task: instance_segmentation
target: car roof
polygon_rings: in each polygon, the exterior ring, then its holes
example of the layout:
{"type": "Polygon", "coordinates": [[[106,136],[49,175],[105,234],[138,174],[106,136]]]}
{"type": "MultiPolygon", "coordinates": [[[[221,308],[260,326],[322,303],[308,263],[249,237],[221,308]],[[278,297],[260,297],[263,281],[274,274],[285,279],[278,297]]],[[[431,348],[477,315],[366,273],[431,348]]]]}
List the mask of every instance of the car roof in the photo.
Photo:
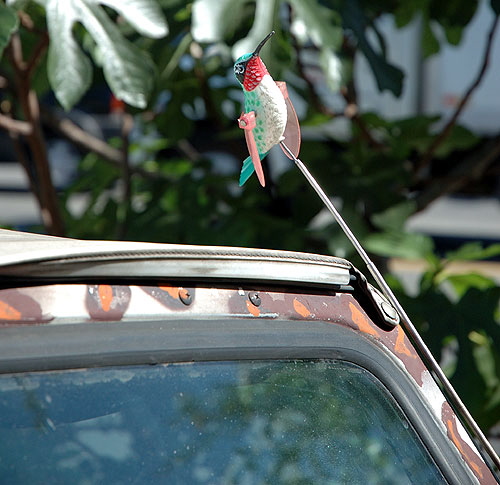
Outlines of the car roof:
{"type": "Polygon", "coordinates": [[[0,276],[35,279],[46,278],[125,277],[129,278],[156,277],[237,280],[339,286],[349,284],[352,266],[348,261],[341,258],[299,252],[217,246],[203,246],[113,241],[93,241],[64,238],[0,229],[0,276]]]}

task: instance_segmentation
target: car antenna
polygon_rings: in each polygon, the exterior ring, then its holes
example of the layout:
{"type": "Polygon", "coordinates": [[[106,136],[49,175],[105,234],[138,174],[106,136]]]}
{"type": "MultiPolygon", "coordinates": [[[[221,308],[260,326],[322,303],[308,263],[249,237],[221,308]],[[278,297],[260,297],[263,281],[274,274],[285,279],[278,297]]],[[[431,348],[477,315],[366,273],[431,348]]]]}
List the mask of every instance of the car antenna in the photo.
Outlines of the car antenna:
{"type": "Polygon", "coordinates": [[[451,384],[436,360],[425,344],[421,336],[391,289],[363,247],[319,184],[304,164],[282,140],[280,144],[287,157],[291,158],[323,202],[365,263],[369,271],[387,299],[397,311],[400,317],[402,325],[427,365],[440,383],[447,397],[475,435],[496,466],[500,471],[500,460],[497,454],[451,384]]]}

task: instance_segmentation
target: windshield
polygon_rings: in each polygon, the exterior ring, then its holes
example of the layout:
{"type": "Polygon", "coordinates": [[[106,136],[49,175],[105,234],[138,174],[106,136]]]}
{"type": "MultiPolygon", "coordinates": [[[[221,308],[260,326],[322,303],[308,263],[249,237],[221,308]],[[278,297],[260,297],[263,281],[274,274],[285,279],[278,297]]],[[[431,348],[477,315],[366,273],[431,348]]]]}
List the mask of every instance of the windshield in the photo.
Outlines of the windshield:
{"type": "Polygon", "coordinates": [[[374,376],[356,365],[340,361],[230,361],[181,364],[104,368],[0,376],[0,475],[2,483],[17,484],[35,483],[110,484],[137,483],[245,483],[418,484],[444,483],[443,478],[417,436],[387,391],[374,376]]]}

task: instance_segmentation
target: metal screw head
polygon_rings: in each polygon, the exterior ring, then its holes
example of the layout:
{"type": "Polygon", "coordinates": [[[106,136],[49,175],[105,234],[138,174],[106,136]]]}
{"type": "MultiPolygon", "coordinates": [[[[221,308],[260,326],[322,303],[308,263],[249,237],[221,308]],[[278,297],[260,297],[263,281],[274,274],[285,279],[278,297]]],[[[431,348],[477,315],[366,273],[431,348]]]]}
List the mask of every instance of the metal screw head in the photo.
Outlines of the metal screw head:
{"type": "Polygon", "coordinates": [[[257,292],[253,291],[254,292],[249,292],[248,296],[250,301],[253,305],[257,307],[260,306],[261,302],[260,296],[259,296],[257,292]]]}
{"type": "Polygon", "coordinates": [[[181,302],[187,306],[191,304],[193,299],[192,296],[188,290],[184,288],[179,288],[179,298],[181,302]]]}
{"type": "Polygon", "coordinates": [[[381,304],[381,307],[386,316],[395,321],[399,320],[399,316],[395,308],[387,302],[383,301],[381,304]]]}

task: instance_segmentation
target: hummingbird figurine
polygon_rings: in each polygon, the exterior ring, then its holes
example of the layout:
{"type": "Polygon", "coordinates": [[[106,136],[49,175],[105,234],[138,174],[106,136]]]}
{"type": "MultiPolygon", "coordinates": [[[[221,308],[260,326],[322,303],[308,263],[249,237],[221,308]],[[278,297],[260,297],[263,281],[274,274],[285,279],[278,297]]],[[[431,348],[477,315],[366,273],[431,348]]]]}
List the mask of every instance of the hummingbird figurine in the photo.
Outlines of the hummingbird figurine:
{"type": "MultiPolygon", "coordinates": [[[[250,154],[243,163],[239,183],[241,187],[255,171],[261,185],[265,187],[265,179],[261,162],[273,146],[286,140],[287,146],[291,153],[297,158],[300,146],[300,130],[296,114],[287,92],[286,83],[274,81],[260,57],[260,50],[275,32],[273,30],[261,41],[253,53],[246,54],[237,59],[234,65],[234,74],[244,90],[244,111],[238,120],[239,127],[244,130],[247,147],[250,154]]],[[[290,154],[283,149],[286,155],[291,158],[290,154]]]]}

